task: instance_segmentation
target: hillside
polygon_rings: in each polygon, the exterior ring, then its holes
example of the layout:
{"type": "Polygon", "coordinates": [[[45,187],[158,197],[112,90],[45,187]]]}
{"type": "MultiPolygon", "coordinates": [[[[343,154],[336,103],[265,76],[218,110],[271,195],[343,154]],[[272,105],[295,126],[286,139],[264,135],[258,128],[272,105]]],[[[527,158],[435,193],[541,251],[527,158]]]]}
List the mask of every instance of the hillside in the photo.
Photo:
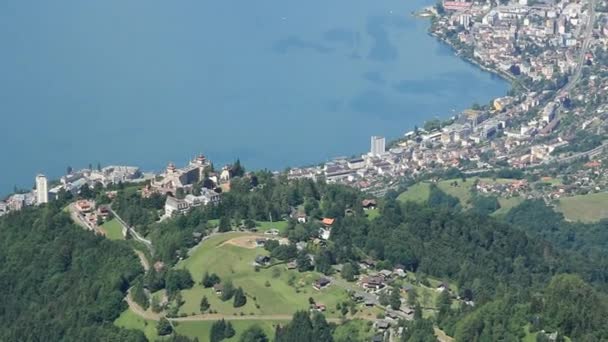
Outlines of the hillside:
{"type": "Polygon", "coordinates": [[[84,231],[72,223],[67,215],[56,204],[41,208],[29,209],[0,218],[0,285],[4,291],[0,299],[0,341],[83,341],[104,340],[141,341],[145,338],[140,332],[117,329],[111,323],[126,306],[123,299],[130,282],[142,271],[134,253],[125,245],[118,244],[84,231]]]}

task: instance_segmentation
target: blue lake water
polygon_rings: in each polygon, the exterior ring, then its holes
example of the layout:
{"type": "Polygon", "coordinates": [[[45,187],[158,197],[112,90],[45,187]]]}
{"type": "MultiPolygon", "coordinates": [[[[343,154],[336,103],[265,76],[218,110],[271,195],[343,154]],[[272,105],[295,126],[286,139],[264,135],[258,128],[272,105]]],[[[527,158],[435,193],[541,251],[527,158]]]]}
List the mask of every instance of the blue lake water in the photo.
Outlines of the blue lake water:
{"type": "Polygon", "coordinates": [[[429,0],[318,0],[300,1],[278,0],[179,0],[110,0],[98,1],[64,0],[49,1],[7,0],[0,2],[0,133],[3,147],[0,156],[0,193],[6,193],[16,186],[31,187],[35,174],[41,171],[54,177],[63,174],[68,164],[76,168],[94,164],[134,164],[149,170],[160,170],[169,160],[181,164],[202,151],[219,165],[239,157],[247,167],[275,169],[323,161],[334,156],[355,154],[368,149],[370,135],[384,135],[392,139],[433,117],[447,117],[475,102],[484,103],[506,92],[509,84],[459,59],[445,46],[427,34],[428,20],[412,17],[409,13],[429,4],[429,0]]]}

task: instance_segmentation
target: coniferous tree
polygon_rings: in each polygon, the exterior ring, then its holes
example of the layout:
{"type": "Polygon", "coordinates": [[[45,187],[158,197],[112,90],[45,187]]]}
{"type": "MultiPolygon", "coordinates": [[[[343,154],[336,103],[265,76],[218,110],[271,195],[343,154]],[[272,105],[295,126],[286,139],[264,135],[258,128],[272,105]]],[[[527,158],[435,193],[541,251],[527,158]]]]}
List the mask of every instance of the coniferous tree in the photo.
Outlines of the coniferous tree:
{"type": "Polygon", "coordinates": [[[239,342],[269,342],[269,340],[264,331],[257,325],[252,325],[242,333],[239,342]]]}
{"type": "Polygon", "coordinates": [[[236,308],[244,306],[246,304],[247,300],[246,296],[242,288],[240,287],[234,291],[234,299],[233,306],[236,308]]]}
{"type": "Polygon", "coordinates": [[[310,341],[319,342],[333,342],[332,331],[323,314],[317,312],[313,316],[312,320],[313,330],[313,339],[310,341]]]}
{"type": "Polygon", "coordinates": [[[134,301],[145,310],[147,310],[150,304],[149,301],[148,297],[145,292],[143,285],[143,282],[140,280],[136,282],[131,291],[131,296],[134,301]]]}
{"type": "Polygon", "coordinates": [[[234,287],[231,281],[229,280],[223,283],[222,295],[221,296],[222,301],[227,301],[231,299],[233,297],[234,293],[234,287]]]}
{"type": "Polygon", "coordinates": [[[208,298],[205,296],[202,297],[200,305],[200,310],[202,313],[206,311],[210,308],[210,303],[208,302],[208,298]]]}
{"type": "Polygon", "coordinates": [[[163,317],[159,321],[157,325],[157,331],[158,335],[163,336],[171,334],[173,332],[173,328],[171,324],[167,319],[163,317]]]}
{"type": "Polygon", "coordinates": [[[303,250],[297,254],[296,262],[298,270],[298,271],[303,272],[310,271],[312,268],[312,264],[310,258],[307,253],[303,250]]]}
{"type": "Polygon", "coordinates": [[[400,291],[398,288],[394,287],[391,290],[390,298],[389,299],[391,308],[394,310],[399,310],[401,306],[401,300],[400,291]]]}

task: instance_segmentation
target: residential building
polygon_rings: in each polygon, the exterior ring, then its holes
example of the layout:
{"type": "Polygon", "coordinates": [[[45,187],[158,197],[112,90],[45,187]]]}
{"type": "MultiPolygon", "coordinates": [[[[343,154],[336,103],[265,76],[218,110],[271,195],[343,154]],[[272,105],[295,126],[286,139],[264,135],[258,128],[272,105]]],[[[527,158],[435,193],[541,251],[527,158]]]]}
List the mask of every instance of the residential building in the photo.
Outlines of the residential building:
{"type": "Polygon", "coordinates": [[[48,182],[46,176],[40,174],[36,176],[36,185],[37,203],[40,204],[48,203],[48,182]]]}
{"type": "Polygon", "coordinates": [[[386,153],[385,139],[384,137],[378,136],[372,136],[371,139],[371,146],[370,155],[376,157],[381,156],[386,153]]]}

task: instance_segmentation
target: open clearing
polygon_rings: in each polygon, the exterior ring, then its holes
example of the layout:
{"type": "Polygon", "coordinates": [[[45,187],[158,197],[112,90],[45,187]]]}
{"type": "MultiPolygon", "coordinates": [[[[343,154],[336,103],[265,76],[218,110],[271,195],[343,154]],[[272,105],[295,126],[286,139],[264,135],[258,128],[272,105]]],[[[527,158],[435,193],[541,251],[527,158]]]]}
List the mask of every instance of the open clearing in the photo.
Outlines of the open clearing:
{"type": "Polygon", "coordinates": [[[236,237],[226,241],[219,246],[222,247],[227,245],[231,245],[243,248],[252,249],[253,249],[257,247],[256,243],[256,239],[258,239],[262,237],[260,236],[239,236],[241,237],[236,237]]]}
{"type": "Polygon", "coordinates": [[[268,255],[267,251],[262,248],[242,248],[227,241],[246,241],[250,239],[254,240],[261,235],[234,232],[215,236],[207,240],[188,258],[178,263],[177,268],[185,268],[190,271],[196,284],[192,289],[181,291],[185,303],[180,309],[180,314],[192,315],[200,313],[200,302],[203,296],[207,296],[212,310],[224,315],[290,315],[298,310],[307,309],[309,305],[308,298],[313,297],[317,303],[325,304],[328,308],[327,317],[337,317],[339,313],[333,312],[337,303],[345,300],[349,297],[344,290],[332,285],[320,291],[314,290],[311,284],[322,275],[315,272],[307,272],[301,273],[296,270],[287,270],[285,264],[280,264],[267,268],[259,268],[257,272],[253,264],[256,255],[268,255]],[[248,296],[247,304],[239,308],[234,308],[231,301],[223,302],[212,288],[204,288],[200,283],[205,272],[218,274],[223,281],[230,279],[236,287],[242,287],[248,296]]]}
{"type": "Polygon", "coordinates": [[[587,223],[595,222],[608,217],[608,193],[593,193],[595,194],[579,195],[580,196],[567,197],[560,199],[556,209],[560,212],[562,212],[567,219],[573,221],[579,221],[587,223]]]}
{"type": "Polygon", "coordinates": [[[124,237],[122,233],[122,227],[119,222],[115,219],[111,219],[103,224],[100,228],[105,232],[105,236],[109,239],[114,240],[124,240],[124,237]]]}
{"type": "MultiPolygon", "coordinates": [[[[436,183],[438,188],[447,194],[458,198],[463,208],[468,209],[472,206],[470,204],[472,197],[471,188],[476,180],[486,183],[490,183],[507,184],[516,180],[511,179],[497,178],[499,179],[473,177],[475,178],[467,178],[465,182],[460,179],[454,179],[441,181],[436,183]]],[[[402,202],[411,201],[420,203],[424,203],[428,200],[430,193],[430,189],[431,183],[422,181],[411,186],[397,197],[402,202]]],[[[508,198],[498,197],[501,208],[492,215],[498,215],[507,213],[510,209],[516,206],[522,202],[524,198],[516,197],[508,198]]]]}
{"type": "Polygon", "coordinates": [[[410,201],[417,202],[425,202],[428,200],[430,193],[430,184],[425,182],[421,182],[413,185],[409,187],[406,191],[402,193],[398,196],[398,200],[404,202],[410,201]]]}
{"type": "MultiPolygon", "coordinates": [[[[130,310],[126,310],[114,323],[117,326],[127,329],[131,329],[143,331],[147,338],[151,341],[164,340],[159,337],[156,330],[157,321],[145,320],[134,313],[130,310]]],[[[198,338],[199,341],[204,342],[209,341],[209,333],[214,320],[206,321],[182,321],[173,323],[178,334],[187,336],[191,338],[198,338]]],[[[241,334],[248,328],[253,325],[258,325],[266,332],[267,336],[273,337],[275,328],[278,324],[285,324],[289,321],[275,320],[256,320],[244,318],[237,320],[230,320],[235,330],[236,334],[233,338],[224,341],[237,341],[241,334]]]]}

